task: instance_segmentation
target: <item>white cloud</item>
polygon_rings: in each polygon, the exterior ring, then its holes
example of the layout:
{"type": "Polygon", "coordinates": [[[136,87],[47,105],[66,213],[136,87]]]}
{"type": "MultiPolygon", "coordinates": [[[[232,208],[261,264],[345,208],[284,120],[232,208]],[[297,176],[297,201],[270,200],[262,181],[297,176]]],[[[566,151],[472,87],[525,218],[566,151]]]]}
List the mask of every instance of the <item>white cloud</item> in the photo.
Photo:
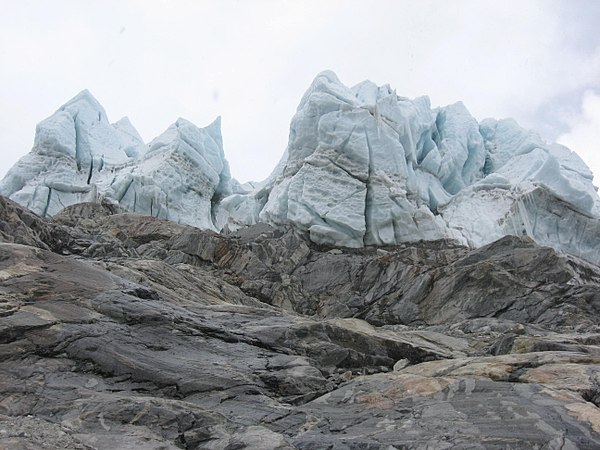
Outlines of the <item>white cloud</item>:
{"type": "Polygon", "coordinates": [[[584,95],[582,99],[580,113],[564,118],[570,127],[570,131],[560,136],[557,141],[578,153],[591,169],[595,176],[600,177],[600,95],[588,90],[584,95]]]}

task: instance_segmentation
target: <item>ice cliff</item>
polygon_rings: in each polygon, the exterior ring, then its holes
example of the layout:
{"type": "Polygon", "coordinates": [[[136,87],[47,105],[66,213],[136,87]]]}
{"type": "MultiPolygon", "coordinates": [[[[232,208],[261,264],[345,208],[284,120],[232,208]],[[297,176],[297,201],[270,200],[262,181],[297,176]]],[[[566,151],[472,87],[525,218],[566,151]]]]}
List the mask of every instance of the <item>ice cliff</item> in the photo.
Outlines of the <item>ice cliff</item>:
{"type": "Polygon", "coordinates": [[[349,247],[396,244],[401,242],[449,238],[472,247],[479,247],[506,235],[527,235],[540,243],[600,263],[600,200],[592,183],[592,173],[577,155],[561,145],[547,144],[512,120],[487,119],[478,124],[462,103],[432,109],[427,96],[411,100],[397,95],[388,85],[378,86],[368,80],[352,88],[345,87],[331,71],[319,74],[303,97],[291,123],[289,143],[284,156],[270,177],[247,192],[231,177],[224,155],[219,120],[202,129],[181,118],[164,133],[146,146],[127,118],[111,125],[101,105],[85,90],[38,126],[33,150],[15,165],[0,184],[0,192],[42,215],[52,215],[72,203],[106,198],[120,204],[125,209],[217,231],[262,222],[291,225],[305,232],[315,243],[349,247]]]}
{"type": "Polygon", "coordinates": [[[146,145],[128,119],[124,118],[113,124],[109,124],[105,111],[88,91],[83,91],[37,126],[33,149],[14,166],[0,183],[0,193],[7,196],[43,216],[55,214],[67,206],[86,201],[96,201],[104,198],[119,204],[127,210],[217,231],[214,213],[220,199],[230,194],[236,182],[231,179],[228,162],[224,159],[219,118],[206,128],[199,128],[181,117],[162,134],[146,145]]]}
{"type": "Polygon", "coordinates": [[[600,200],[592,183],[592,173],[577,155],[561,145],[544,143],[538,135],[522,128],[514,121],[488,119],[478,123],[461,102],[432,110],[427,96],[412,100],[398,96],[388,85],[378,86],[367,80],[352,88],[345,87],[331,71],[318,75],[304,96],[291,123],[289,143],[283,160],[268,181],[245,199],[238,195],[222,204],[230,210],[230,217],[242,223],[267,222],[279,224],[291,223],[309,234],[312,241],[323,244],[357,247],[442,238],[451,238],[472,247],[479,247],[507,235],[527,235],[539,242],[598,263],[600,258],[600,200]]]}

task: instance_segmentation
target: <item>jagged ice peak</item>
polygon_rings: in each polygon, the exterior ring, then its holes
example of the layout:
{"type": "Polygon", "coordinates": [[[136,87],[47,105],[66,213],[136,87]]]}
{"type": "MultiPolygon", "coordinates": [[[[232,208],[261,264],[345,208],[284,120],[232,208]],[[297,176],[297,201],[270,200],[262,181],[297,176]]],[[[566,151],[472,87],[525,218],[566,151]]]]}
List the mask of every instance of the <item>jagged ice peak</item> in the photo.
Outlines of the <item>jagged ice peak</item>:
{"type": "Polygon", "coordinates": [[[223,149],[219,118],[203,129],[181,118],[146,146],[127,118],[111,125],[101,105],[85,90],[38,125],[33,150],[14,166],[0,184],[0,192],[42,215],[52,215],[72,203],[105,199],[119,204],[126,209],[216,231],[229,230],[260,222],[292,226],[319,244],[353,247],[390,245],[408,241],[448,238],[472,247],[484,245],[505,235],[527,235],[538,242],[598,263],[600,259],[600,200],[592,183],[592,173],[578,156],[562,145],[544,143],[538,135],[522,128],[513,119],[476,121],[461,102],[433,109],[427,96],[411,99],[399,96],[390,86],[365,81],[351,88],[341,83],[332,71],[319,73],[302,98],[290,126],[289,143],[279,164],[267,180],[242,186],[231,177],[223,149]]]}

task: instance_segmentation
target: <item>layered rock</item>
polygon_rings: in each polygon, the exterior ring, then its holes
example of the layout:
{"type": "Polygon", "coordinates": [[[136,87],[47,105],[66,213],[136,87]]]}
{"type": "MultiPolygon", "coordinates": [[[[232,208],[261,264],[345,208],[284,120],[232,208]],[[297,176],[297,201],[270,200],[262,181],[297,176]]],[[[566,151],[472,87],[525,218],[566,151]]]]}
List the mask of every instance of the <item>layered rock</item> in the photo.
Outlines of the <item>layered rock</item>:
{"type": "Polygon", "coordinates": [[[600,375],[600,269],[575,257],[567,257],[524,238],[509,237],[474,251],[446,240],[374,249],[320,248],[292,227],[277,229],[262,223],[226,236],[148,216],[124,212],[107,202],[73,205],[51,219],[41,218],[0,196],[0,446],[10,448],[194,448],[219,449],[244,448],[276,449],[353,448],[595,448],[600,446],[600,397],[597,380],[600,375]]]}

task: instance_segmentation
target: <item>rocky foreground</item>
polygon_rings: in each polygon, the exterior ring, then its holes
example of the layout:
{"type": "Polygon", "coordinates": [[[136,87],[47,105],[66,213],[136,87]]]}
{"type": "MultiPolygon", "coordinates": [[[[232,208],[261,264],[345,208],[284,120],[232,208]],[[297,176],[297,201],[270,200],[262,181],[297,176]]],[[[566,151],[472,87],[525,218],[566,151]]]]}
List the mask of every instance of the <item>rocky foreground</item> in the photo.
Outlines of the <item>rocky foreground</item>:
{"type": "Polygon", "coordinates": [[[21,449],[59,448],[80,449],[168,448],[253,449],[460,449],[487,448],[600,449],[600,267],[539,245],[528,239],[509,236],[474,251],[445,241],[420,242],[380,248],[348,249],[318,247],[291,229],[257,225],[226,236],[150,217],[120,212],[115,206],[88,203],[71,206],[51,219],[42,219],[10,201],[0,197],[0,448],[21,449]]]}

